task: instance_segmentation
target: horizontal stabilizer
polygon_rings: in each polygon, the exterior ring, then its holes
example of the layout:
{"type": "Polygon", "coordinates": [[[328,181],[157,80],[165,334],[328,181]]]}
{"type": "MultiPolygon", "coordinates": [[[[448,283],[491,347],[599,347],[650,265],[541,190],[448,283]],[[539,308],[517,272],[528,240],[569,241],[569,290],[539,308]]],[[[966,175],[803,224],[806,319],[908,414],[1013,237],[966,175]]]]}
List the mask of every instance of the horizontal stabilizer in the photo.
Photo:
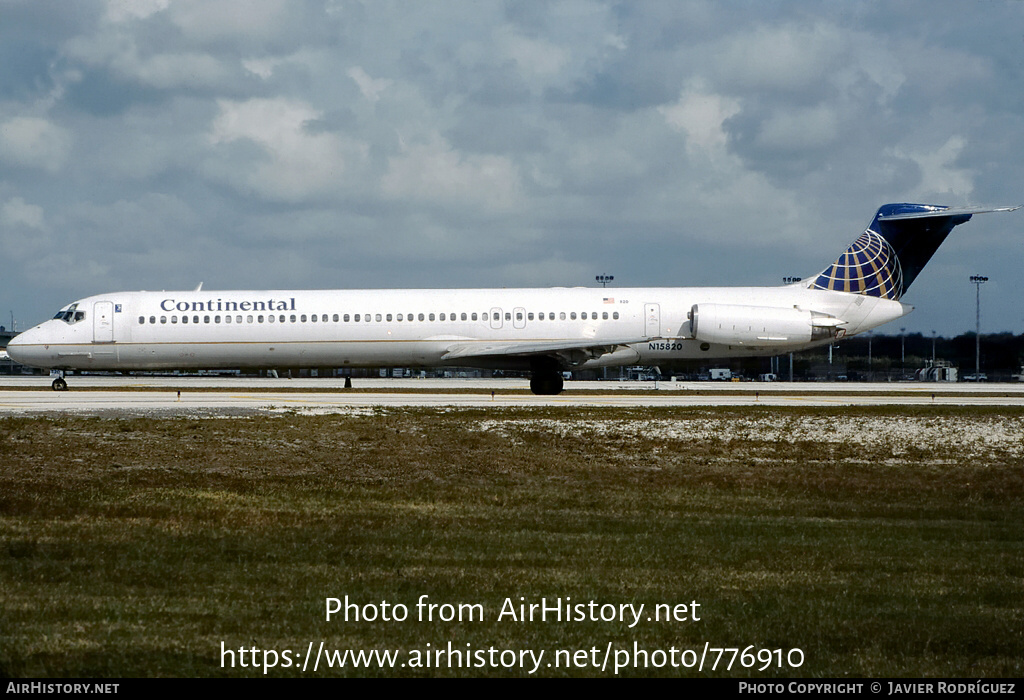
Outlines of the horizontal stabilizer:
{"type": "Polygon", "coordinates": [[[887,221],[936,217],[948,217],[996,212],[1005,212],[1014,211],[1022,207],[1020,205],[1012,207],[988,208],[984,207],[938,208],[933,211],[929,211],[902,213],[888,215],[880,214],[878,218],[881,221],[887,221]]]}

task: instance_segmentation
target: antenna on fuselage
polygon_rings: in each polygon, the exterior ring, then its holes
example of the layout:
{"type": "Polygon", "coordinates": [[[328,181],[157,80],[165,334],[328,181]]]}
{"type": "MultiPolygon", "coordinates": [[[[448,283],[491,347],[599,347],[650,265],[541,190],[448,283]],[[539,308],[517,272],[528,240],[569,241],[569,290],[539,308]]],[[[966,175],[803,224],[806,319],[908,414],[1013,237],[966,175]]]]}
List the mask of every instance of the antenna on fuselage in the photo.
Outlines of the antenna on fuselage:
{"type": "Polygon", "coordinates": [[[203,284],[201,281],[194,291],[195,292],[200,292],[202,288],[203,284]]]}

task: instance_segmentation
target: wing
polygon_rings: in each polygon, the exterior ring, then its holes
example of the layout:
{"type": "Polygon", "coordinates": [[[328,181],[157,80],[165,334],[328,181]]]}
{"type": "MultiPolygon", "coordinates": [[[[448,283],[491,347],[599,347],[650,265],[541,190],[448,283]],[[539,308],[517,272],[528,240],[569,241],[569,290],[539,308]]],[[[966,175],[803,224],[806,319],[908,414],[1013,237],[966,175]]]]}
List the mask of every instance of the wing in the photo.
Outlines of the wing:
{"type": "Polygon", "coordinates": [[[499,341],[459,342],[451,345],[441,359],[447,363],[474,358],[523,357],[550,357],[566,368],[577,367],[589,361],[614,352],[628,345],[650,341],[651,337],[624,337],[609,339],[583,339],[576,341],[535,341],[527,342],[499,341]]]}

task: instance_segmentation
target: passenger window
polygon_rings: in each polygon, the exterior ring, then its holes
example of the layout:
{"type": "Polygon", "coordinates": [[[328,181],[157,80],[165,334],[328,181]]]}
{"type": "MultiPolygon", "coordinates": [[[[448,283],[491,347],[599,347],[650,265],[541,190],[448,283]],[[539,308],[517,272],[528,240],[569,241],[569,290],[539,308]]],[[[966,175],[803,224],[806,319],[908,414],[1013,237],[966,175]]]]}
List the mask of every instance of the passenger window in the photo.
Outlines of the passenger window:
{"type": "Polygon", "coordinates": [[[429,319],[430,321],[434,321],[435,319],[435,315],[434,313],[430,313],[429,315],[429,319]]]}
{"type": "MultiPolygon", "coordinates": [[[[210,323],[210,316],[204,316],[204,323],[210,323]]],[[[261,318],[261,323],[262,321],[262,316],[261,318]]]]}
{"type": "Polygon", "coordinates": [[[516,319],[517,321],[521,321],[523,320],[523,316],[522,312],[516,312],[516,319]]]}
{"type": "Polygon", "coordinates": [[[486,321],[489,320],[487,311],[482,314],[482,320],[486,321]]]}
{"type": "Polygon", "coordinates": [[[162,324],[166,324],[167,322],[167,317],[165,316],[161,316],[160,319],[160,323],[162,324]]]}
{"type": "Polygon", "coordinates": [[[477,313],[473,312],[470,320],[477,321],[478,319],[477,313]]]}
{"type": "Polygon", "coordinates": [[[375,315],[375,319],[377,322],[381,322],[382,320],[382,315],[378,313],[378,314],[375,315]]]}
{"type": "Polygon", "coordinates": [[[183,315],[181,320],[183,324],[188,324],[189,322],[189,318],[187,315],[183,315]]]}
{"type": "Polygon", "coordinates": [[[576,320],[577,316],[576,312],[571,312],[570,315],[570,319],[572,320],[576,320]]]}
{"type": "Polygon", "coordinates": [[[177,324],[177,316],[175,315],[171,317],[171,323],[173,324],[177,324]]]}
{"type": "Polygon", "coordinates": [[[307,321],[307,318],[305,314],[302,314],[300,317],[300,321],[304,323],[307,321]]]}
{"type": "Polygon", "coordinates": [[[613,318],[614,320],[618,320],[619,318],[619,312],[615,311],[617,312],[613,312],[613,318]]]}
{"type": "Polygon", "coordinates": [[[348,314],[344,314],[343,319],[343,321],[347,323],[348,322],[350,321],[350,315],[348,314]]]}
{"type": "Polygon", "coordinates": [[[225,323],[229,324],[232,323],[232,318],[230,315],[226,315],[228,316],[225,316],[225,323]]]}
{"type": "Polygon", "coordinates": [[[236,323],[241,324],[242,322],[242,317],[241,315],[237,315],[236,318],[236,323]]]}
{"type": "Polygon", "coordinates": [[[276,317],[273,315],[268,315],[267,319],[269,323],[273,323],[276,321],[276,317]]]}
{"type": "Polygon", "coordinates": [[[566,313],[564,312],[560,312],[559,315],[559,319],[562,320],[566,320],[566,313]]]}
{"type": "Polygon", "coordinates": [[[423,313],[419,313],[418,315],[418,319],[419,321],[423,321],[425,320],[425,316],[423,313]]]}
{"type": "Polygon", "coordinates": [[[333,314],[333,322],[335,322],[335,323],[339,321],[339,315],[337,314],[333,314]]]}
{"type": "Polygon", "coordinates": [[[218,324],[221,322],[221,317],[218,315],[214,317],[214,321],[217,325],[218,324]]]}
{"type": "Polygon", "coordinates": [[[602,318],[603,320],[607,320],[608,318],[608,312],[603,312],[602,314],[602,318]]]}
{"type": "Polygon", "coordinates": [[[582,312],[581,315],[581,319],[583,320],[587,320],[588,317],[587,312],[582,312]]]}
{"type": "Polygon", "coordinates": [[[534,314],[533,312],[529,312],[527,316],[527,317],[529,321],[533,321],[534,319],[534,314]]]}
{"type": "Polygon", "coordinates": [[[196,314],[193,318],[193,323],[198,324],[199,322],[199,316],[197,315],[196,314]]]}
{"type": "MultiPolygon", "coordinates": [[[[263,323],[264,321],[264,317],[263,315],[259,315],[258,318],[258,323],[263,323]]],[[[207,319],[209,318],[207,317],[206,317],[207,319]]]]}
{"type": "Polygon", "coordinates": [[[246,322],[250,324],[253,323],[253,316],[251,315],[247,315],[246,320],[246,322]]]}
{"type": "Polygon", "coordinates": [[[461,319],[462,321],[466,321],[467,319],[467,313],[463,312],[461,314],[461,319]]]}
{"type": "Polygon", "coordinates": [[[155,316],[151,316],[149,322],[150,324],[154,324],[156,323],[156,319],[155,316]]]}
{"type": "Polygon", "coordinates": [[[316,314],[314,314],[310,316],[310,321],[313,322],[317,322],[318,318],[316,314]]]}
{"type": "Polygon", "coordinates": [[[361,314],[355,314],[354,317],[354,322],[360,322],[361,318],[361,314]]]}
{"type": "Polygon", "coordinates": [[[506,321],[510,321],[511,319],[511,312],[505,312],[505,319],[506,321]]]}

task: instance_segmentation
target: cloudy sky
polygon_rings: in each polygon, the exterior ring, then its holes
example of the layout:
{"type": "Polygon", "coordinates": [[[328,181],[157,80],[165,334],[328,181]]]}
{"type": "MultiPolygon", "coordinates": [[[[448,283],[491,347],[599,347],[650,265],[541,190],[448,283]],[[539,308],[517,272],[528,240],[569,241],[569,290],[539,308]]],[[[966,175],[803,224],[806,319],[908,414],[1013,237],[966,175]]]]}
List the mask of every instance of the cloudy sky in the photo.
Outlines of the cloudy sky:
{"type": "MultiPolygon", "coordinates": [[[[865,228],[879,204],[896,201],[991,205],[1024,204],[1024,1],[829,2],[594,1],[178,0],[0,0],[0,323],[28,327],[76,298],[107,291],[152,289],[313,288],[594,285],[595,274],[608,273],[622,286],[778,284],[787,275],[810,276],[825,267],[865,228]]],[[[957,333],[974,328],[974,291],[967,276],[983,273],[983,330],[1024,331],[1024,216],[1021,212],[981,215],[955,231],[904,299],[918,307],[903,323],[909,331],[957,333]]]]}

